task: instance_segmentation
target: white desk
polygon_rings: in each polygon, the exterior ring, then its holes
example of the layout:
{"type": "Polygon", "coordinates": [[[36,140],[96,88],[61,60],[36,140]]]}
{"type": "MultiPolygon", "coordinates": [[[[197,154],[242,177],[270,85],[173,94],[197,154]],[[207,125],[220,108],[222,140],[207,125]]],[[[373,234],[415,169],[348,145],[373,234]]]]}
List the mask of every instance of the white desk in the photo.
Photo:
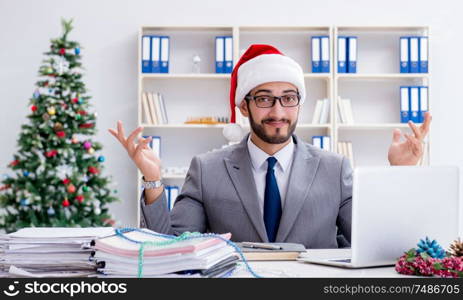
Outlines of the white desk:
{"type": "MultiPolygon", "coordinates": [[[[409,278],[412,276],[402,275],[395,271],[394,266],[371,268],[355,269],[351,269],[313,264],[299,261],[251,261],[249,264],[257,274],[263,277],[332,277],[330,278],[339,277],[364,278],[369,277],[404,277],[409,278]]],[[[319,257],[333,257],[334,252],[341,257],[343,253],[349,252],[342,249],[311,249],[307,250],[307,255],[313,255],[319,257]]],[[[246,269],[243,263],[239,263],[241,264],[231,277],[253,277],[246,269]]]]}

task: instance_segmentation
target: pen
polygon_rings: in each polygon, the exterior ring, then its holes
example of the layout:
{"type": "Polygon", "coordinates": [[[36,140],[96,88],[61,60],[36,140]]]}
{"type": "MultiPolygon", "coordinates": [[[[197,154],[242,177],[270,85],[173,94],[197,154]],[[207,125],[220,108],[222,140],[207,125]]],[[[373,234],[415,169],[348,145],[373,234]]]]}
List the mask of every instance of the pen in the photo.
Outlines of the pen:
{"type": "Polygon", "coordinates": [[[241,242],[242,246],[246,248],[255,248],[259,249],[276,250],[281,250],[282,248],[281,246],[277,245],[268,244],[262,243],[244,242],[241,242]]]}

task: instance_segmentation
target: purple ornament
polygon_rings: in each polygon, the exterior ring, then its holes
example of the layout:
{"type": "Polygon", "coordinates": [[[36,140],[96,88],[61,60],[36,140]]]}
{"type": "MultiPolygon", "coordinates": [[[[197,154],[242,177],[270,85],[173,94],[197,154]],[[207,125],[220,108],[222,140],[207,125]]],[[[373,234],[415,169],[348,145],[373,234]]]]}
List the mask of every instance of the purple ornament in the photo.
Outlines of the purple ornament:
{"type": "Polygon", "coordinates": [[[83,143],[83,145],[86,150],[90,149],[92,146],[91,142],[87,141],[83,143]]]}

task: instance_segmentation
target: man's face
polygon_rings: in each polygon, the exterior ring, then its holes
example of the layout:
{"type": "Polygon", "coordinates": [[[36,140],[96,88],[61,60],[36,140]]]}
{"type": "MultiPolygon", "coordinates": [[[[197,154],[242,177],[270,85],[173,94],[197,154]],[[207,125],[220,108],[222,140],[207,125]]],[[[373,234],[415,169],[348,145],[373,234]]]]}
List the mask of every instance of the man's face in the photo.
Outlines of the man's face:
{"type": "MultiPolygon", "coordinates": [[[[285,143],[292,135],[295,129],[297,122],[299,110],[299,106],[289,107],[283,107],[278,99],[273,106],[265,108],[258,107],[254,99],[251,100],[243,100],[240,105],[240,109],[243,115],[249,118],[252,131],[262,140],[267,143],[274,144],[278,144],[285,143]]],[[[284,82],[270,82],[258,86],[250,92],[250,96],[274,96],[293,95],[297,93],[297,88],[292,84],[284,82]]]]}

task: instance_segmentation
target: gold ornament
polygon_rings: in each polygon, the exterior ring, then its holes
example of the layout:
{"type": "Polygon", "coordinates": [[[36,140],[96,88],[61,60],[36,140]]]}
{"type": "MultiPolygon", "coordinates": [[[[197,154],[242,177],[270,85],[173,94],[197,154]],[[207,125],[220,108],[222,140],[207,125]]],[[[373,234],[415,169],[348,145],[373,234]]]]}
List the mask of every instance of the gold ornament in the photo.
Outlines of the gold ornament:
{"type": "Polygon", "coordinates": [[[89,148],[88,151],[89,154],[93,154],[95,152],[94,148],[89,148]]]}
{"type": "Polygon", "coordinates": [[[55,124],[53,128],[55,132],[60,131],[62,131],[64,129],[62,124],[59,122],[55,123],[55,124]]]}
{"type": "Polygon", "coordinates": [[[47,111],[49,115],[55,115],[56,111],[54,107],[49,107],[47,111]]]}
{"type": "Polygon", "coordinates": [[[463,243],[459,237],[458,239],[453,242],[450,246],[450,251],[449,251],[452,256],[461,257],[463,257],[463,243]]]}

